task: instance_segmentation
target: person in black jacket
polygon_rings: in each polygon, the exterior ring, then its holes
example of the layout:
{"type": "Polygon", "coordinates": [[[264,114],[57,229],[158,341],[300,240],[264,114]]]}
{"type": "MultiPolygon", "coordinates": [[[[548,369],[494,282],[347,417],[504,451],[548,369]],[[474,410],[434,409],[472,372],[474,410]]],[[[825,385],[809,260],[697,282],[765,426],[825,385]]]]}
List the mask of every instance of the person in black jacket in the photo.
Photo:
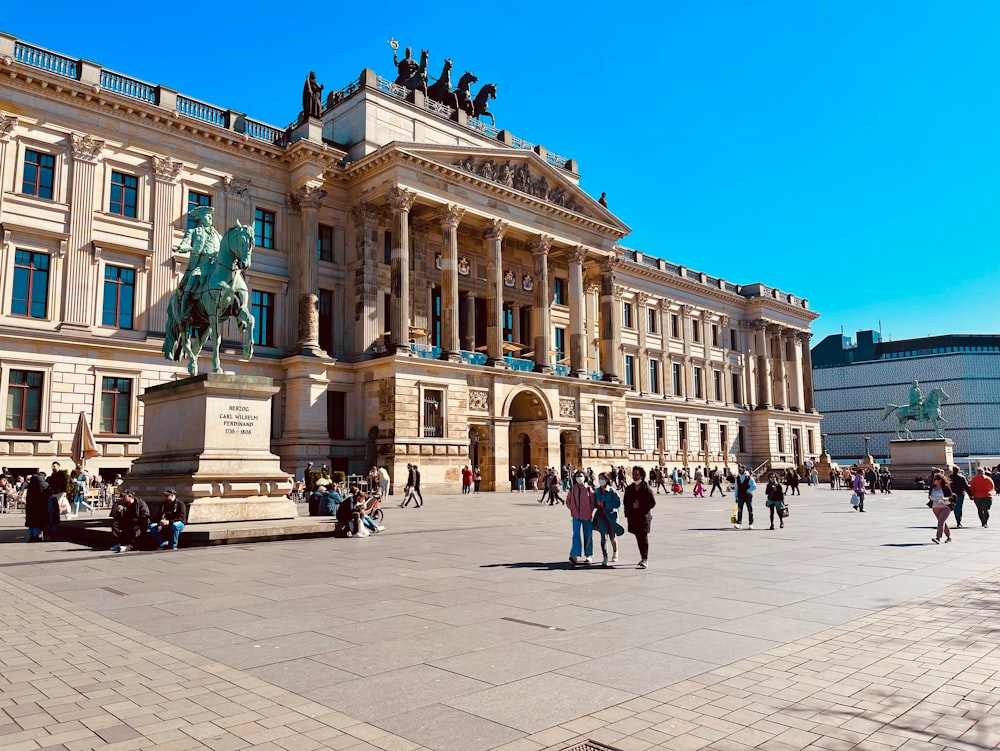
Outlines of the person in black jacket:
{"type": "Polygon", "coordinates": [[[164,491],[165,500],[163,504],[158,522],[149,525],[149,531],[158,549],[169,549],[177,550],[180,532],[184,529],[186,522],[186,505],[178,500],[174,489],[170,488],[164,491]]]}
{"type": "Polygon", "coordinates": [[[133,549],[141,536],[147,532],[150,521],[150,513],[147,505],[143,500],[136,498],[133,491],[124,491],[121,502],[113,509],[112,532],[115,543],[110,549],[116,553],[127,552],[133,549]]]}
{"type": "Polygon", "coordinates": [[[651,512],[656,503],[653,493],[646,482],[646,472],[641,466],[634,466],[632,470],[633,484],[628,486],[624,493],[623,510],[626,516],[629,533],[635,535],[641,558],[638,568],[648,568],[648,536],[651,526],[652,517],[651,512]]]}
{"type": "Polygon", "coordinates": [[[51,494],[44,472],[37,472],[29,481],[26,493],[25,516],[25,525],[29,531],[28,542],[42,542],[42,536],[51,534],[51,525],[48,502],[51,494]]]}

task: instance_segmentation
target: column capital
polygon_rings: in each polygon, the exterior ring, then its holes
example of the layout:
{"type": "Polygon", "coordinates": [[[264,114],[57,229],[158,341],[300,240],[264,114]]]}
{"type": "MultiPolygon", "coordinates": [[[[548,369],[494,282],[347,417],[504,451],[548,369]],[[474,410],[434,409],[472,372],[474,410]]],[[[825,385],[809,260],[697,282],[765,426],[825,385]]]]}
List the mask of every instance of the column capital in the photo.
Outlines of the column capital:
{"type": "Polygon", "coordinates": [[[18,118],[13,116],[9,117],[5,116],[0,116],[0,141],[9,141],[13,136],[15,130],[19,122],[18,118]]]}
{"type": "Polygon", "coordinates": [[[796,331],[795,334],[796,338],[804,345],[808,346],[811,340],[812,336],[812,332],[808,331],[796,331]]]}
{"type": "Polygon", "coordinates": [[[519,301],[511,301],[508,306],[512,309],[519,309],[523,307],[523,303],[519,301]]]}
{"type": "Polygon", "coordinates": [[[613,289],[613,293],[615,300],[621,302],[627,290],[625,286],[621,285],[615,285],[613,289]]]}
{"type": "Polygon", "coordinates": [[[226,195],[241,200],[246,201],[250,199],[251,183],[249,179],[245,178],[226,176],[223,179],[224,191],[226,195]]]}
{"type": "Polygon", "coordinates": [[[416,197],[416,192],[397,186],[393,186],[387,193],[387,198],[389,205],[394,212],[397,211],[408,213],[411,209],[416,197]]]}
{"type": "Polygon", "coordinates": [[[350,207],[350,213],[356,225],[366,227],[377,227],[381,222],[383,217],[381,211],[375,206],[367,202],[362,201],[350,207]]]}
{"type": "Polygon", "coordinates": [[[442,227],[456,229],[465,213],[465,209],[455,204],[449,204],[439,211],[438,217],[442,227]]]}
{"type": "Polygon", "coordinates": [[[587,294],[596,294],[600,292],[600,283],[592,282],[587,285],[585,289],[587,294]]]}
{"type": "Polygon", "coordinates": [[[317,209],[321,206],[323,199],[327,196],[327,191],[317,186],[307,184],[300,187],[291,194],[301,209],[317,209]]]}
{"type": "Polygon", "coordinates": [[[680,307],[682,314],[687,317],[691,317],[696,310],[694,305],[688,304],[682,304],[680,307]]]}
{"type": "Polygon", "coordinates": [[[771,334],[772,336],[776,336],[780,337],[784,331],[784,327],[779,324],[768,322],[766,322],[765,325],[767,333],[771,334]]]}
{"type": "Polygon", "coordinates": [[[537,235],[529,241],[529,248],[533,256],[543,255],[548,253],[552,246],[553,238],[547,235],[537,235]]]}
{"type": "Polygon", "coordinates": [[[498,240],[503,238],[509,228],[509,224],[507,222],[497,219],[490,219],[484,229],[484,237],[488,239],[498,240]]]}
{"type": "Polygon", "coordinates": [[[105,146],[105,142],[88,135],[83,135],[71,134],[71,150],[73,159],[86,162],[95,163],[99,162],[101,158],[101,153],[105,146]]]}
{"type": "Polygon", "coordinates": [[[154,155],[152,158],[153,176],[157,181],[177,184],[178,180],[183,167],[183,162],[173,160],[169,157],[162,157],[154,155]]]}
{"type": "Polygon", "coordinates": [[[600,267],[603,274],[613,274],[616,268],[620,263],[620,259],[614,256],[610,256],[603,259],[600,263],[600,267]]]}
{"type": "Polygon", "coordinates": [[[636,302],[640,305],[646,305],[652,298],[650,294],[645,292],[638,292],[636,295],[636,302]]]}
{"type": "Polygon", "coordinates": [[[587,248],[578,245],[570,249],[567,256],[570,263],[578,264],[582,264],[586,258],[587,254],[587,248]]]}
{"type": "Polygon", "coordinates": [[[728,315],[722,315],[719,320],[719,324],[722,329],[729,327],[730,319],[728,315]]]}
{"type": "Polygon", "coordinates": [[[761,319],[755,319],[749,322],[752,329],[758,332],[764,331],[768,326],[767,322],[761,319]]]}

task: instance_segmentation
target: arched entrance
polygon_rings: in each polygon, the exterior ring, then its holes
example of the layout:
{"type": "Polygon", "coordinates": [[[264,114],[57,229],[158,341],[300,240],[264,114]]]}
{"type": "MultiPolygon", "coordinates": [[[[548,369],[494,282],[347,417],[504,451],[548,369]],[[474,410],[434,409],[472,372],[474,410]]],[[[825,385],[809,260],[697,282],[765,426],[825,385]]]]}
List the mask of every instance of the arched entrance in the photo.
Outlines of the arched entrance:
{"type": "Polygon", "coordinates": [[[547,433],[549,413],[541,395],[531,390],[523,390],[514,397],[509,404],[508,413],[511,420],[509,432],[509,454],[512,464],[538,465],[541,469],[548,465],[548,438],[547,433]]]}

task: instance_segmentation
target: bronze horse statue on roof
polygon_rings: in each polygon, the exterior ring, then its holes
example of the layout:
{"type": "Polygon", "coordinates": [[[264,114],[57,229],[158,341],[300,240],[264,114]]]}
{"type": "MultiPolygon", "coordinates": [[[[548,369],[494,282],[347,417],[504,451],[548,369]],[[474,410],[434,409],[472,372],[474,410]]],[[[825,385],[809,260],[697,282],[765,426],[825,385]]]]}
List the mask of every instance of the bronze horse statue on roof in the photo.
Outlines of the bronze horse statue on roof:
{"type": "Polygon", "coordinates": [[[460,79],[459,83],[454,92],[457,102],[457,108],[465,112],[467,116],[474,117],[475,113],[474,105],[470,90],[471,85],[478,82],[478,78],[473,73],[466,71],[460,79]]]}
{"type": "Polygon", "coordinates": [[[452,67],[452,61],[446,58],[441,75],[436,82],[428,87],[426,93],[428,98],[452,108],[458,109],[458,103],[457,98],[451,87],[451,82],[450,75],[452,67]]]}
{"type": "Polygon", "coordinates": [[[478,118],[484,116],[490,117],[491,125],[495,125],[495,121],[493,115],[488,110],[488,100],[496,98],[497,86],[491,83],[486,83],[479,91],[473,103],[474,113],[474,117],[478,118]]]}

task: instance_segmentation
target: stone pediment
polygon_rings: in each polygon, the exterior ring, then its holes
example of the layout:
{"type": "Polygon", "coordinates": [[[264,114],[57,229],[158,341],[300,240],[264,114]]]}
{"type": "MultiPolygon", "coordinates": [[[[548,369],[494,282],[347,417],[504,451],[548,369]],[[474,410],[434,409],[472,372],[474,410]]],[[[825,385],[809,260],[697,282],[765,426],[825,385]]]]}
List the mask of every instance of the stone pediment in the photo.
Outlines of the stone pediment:
{"type": "Polygon", "coordinates": [[[399,148],[412,156],[439,163],[507,189],[611,226],[623,235],[630,233],[630,228],[619,220],[604,206],[583,191],[565,171],[550,164],[537,154],[528,150],[492,149],[467,149],[453,147],[429,148],[424,144],[403,147],[397,144],[399,148]]]}

